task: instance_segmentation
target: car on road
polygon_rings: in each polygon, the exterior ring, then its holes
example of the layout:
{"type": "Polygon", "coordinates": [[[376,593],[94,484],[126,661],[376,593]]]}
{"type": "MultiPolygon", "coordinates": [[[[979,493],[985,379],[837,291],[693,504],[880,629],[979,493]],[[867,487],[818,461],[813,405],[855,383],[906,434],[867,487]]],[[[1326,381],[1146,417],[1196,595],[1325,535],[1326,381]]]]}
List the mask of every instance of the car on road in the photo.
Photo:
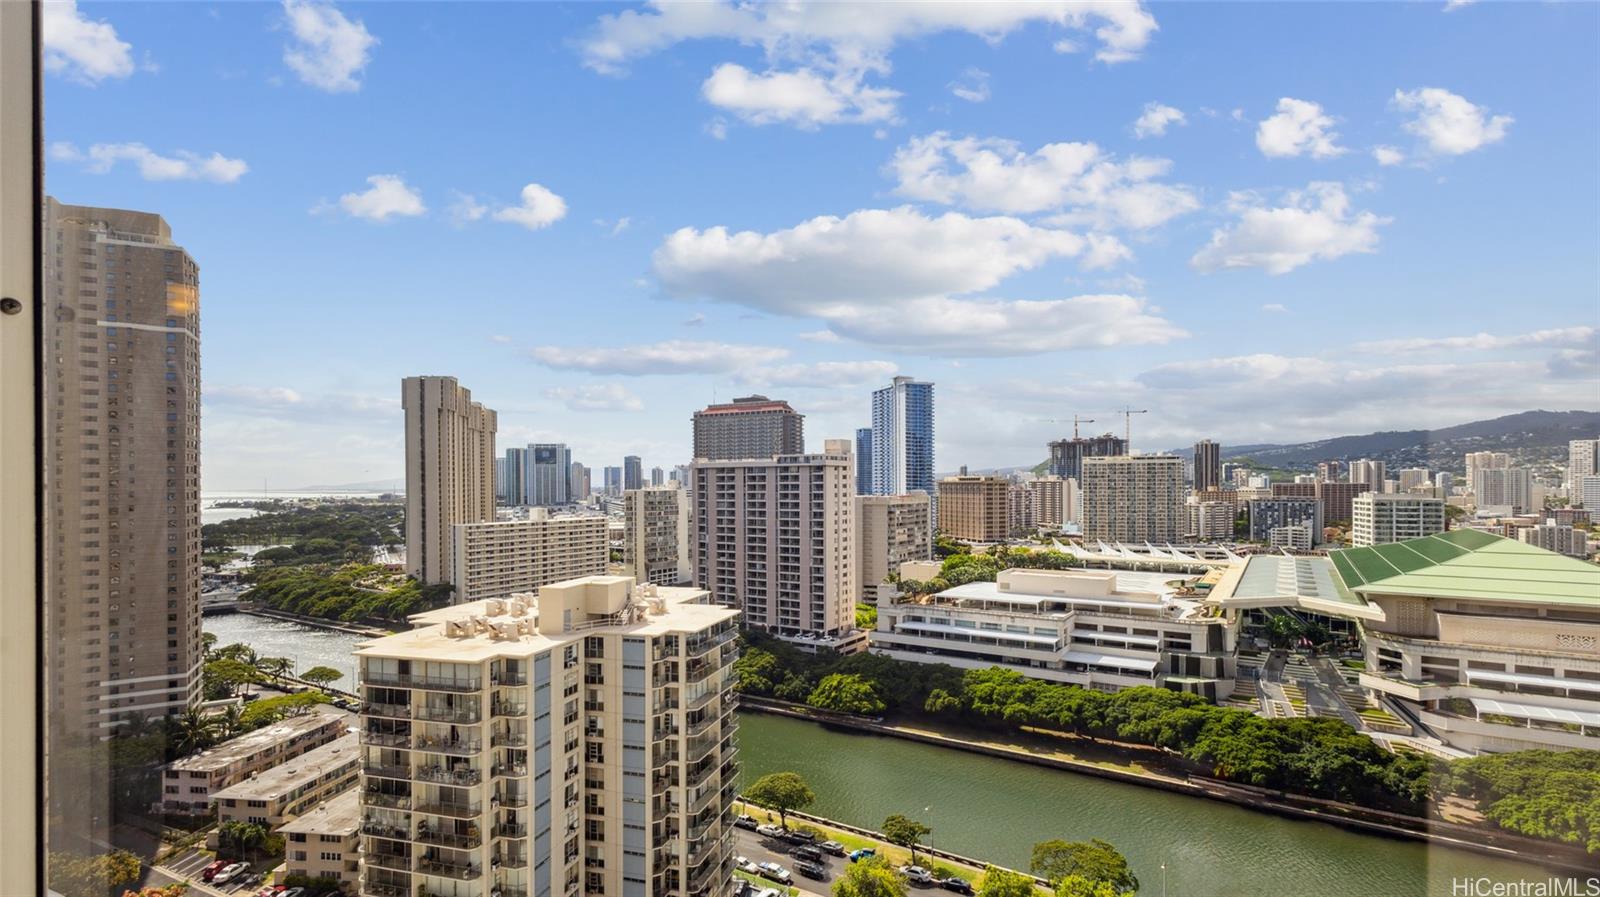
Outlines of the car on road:
{"type": "Polygon", "coordinates": [[[848,853],[848,861],[855,862],[876,856],[877,852],[872,848],[860,848],[848,853]]]}
{"type": "Polygon", "coordinates": [[[789,871],[779,864],[774,862],[765,862],[758,864],[759,874],[763,877],[776,881],[783,884],[788,884],[792,877],[789,871]]]}
{"type": "Polygon", "coordinates": [[[822,853],[818,848],[808,845],[802,845],[796,847],[791,850],[791,855],[799,859],[816,863],[820,863],[824,862],[824,857],[822,853]]]}
{"type": "Polygon", "coordinates": [[[836,841],[830,840],[826,840],[817,845],[822,852],[836,856],[845,856],[847,852],[842,844],[836,841]]]}
{"type": "Polygon", "coordinates": [[[967,895],[972,895],[975,893],[972,885],[964,879],[957,877],[952,877],[937,880],[937,884],[944,889],[960,894],[967,895]]]}
{"type": "Polygon", "coordinates": [[[910,882],[914,884],[925,885],[933,884],[933,878],[931,873],[922,867],[913,865],[907,865],[899,868],[899,872],[910,882]]]}
{"type": "Polygon", "coordinates": [[[213,876],[210,883],[219,885],[224,884],[248,872],[250,864],[243,862],[237,862],[225,867],[213,876]]]}
{"type": "Polygon", "coordinates": [[[203,882],[211,882],[216,874],[225,868],[232,862],[224,859],[218,859],[203,868],[200,872],[200,877],[203,882]]]}
{"type": "Polygon", "coordinates": [[[305,888],[301,887],[294,887],[280,893],[277,897],[310,897],[305,888]]]}
{"type": "Polygon", "coordinates": [[[775,888],[764,888],[755,892],[751,897],[783,897],[783,893],[775,888]]]}
{"type": "Polygon", "coordinates": [[[734,821],[734,826],[740,828],[751,830],[757,830],[760,825],[754,816],[746,814],[740,814],[734,821]]]}
{"type": "Polygon", "coordinates": [[[783,836],[785,830],[780,826],[769,824],[762,824],[756,828],[757,833],[765,837],[778,838],[783,836]]]}
{"type": "Polygon", "coordinates": [[[828,875],[826,867],[819,863],[808,861],[799,861],[795,863],[795,869],[800,875],[817,880],[826,880],[828,875]]]}
{"type": "Polygon", "coordinates": [[[793,830],[789,830],[782,835],[783,840],[796,844],[808,844],[816,841],[816,835],[809,831],[793,830]]]}
{"type": "Polygon", "coordinates": [[[760,870],[757,863],[743,856],[737,856],[735,859],[736,868],[740,871],[749,874],[759,874],[760,870]]]}

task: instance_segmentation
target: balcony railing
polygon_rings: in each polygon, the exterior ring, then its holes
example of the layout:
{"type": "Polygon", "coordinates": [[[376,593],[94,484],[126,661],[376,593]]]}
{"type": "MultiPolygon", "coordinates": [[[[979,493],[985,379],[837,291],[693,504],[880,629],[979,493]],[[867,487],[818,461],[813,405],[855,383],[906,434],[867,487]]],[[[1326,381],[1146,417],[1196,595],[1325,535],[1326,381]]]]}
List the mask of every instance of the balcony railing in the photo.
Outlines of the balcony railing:
{"type": "Polygon", "coordinates": [[[495,764],[492,768],[492,775],[497,778],[508,777],[519,777],[526,776],[528,771],[526,764],[514,763],[507,764],[495,764]]]}
{"type": "Polygon", "coordinates": [[[527,829],[526,825],[518,823],[501,823],[494,826],[492,832],[494,837],[499,838],[523,838],[527,836],[527,829]]]}
{"type": "Polygon", "coordinates": [[[528,862],[528,858],[526,854],[508,854],[502,855],[496,854],[493,859],[493,864],[505,868],[522,868],[526,866],[528,862]]]}
{"type": "Polygon", "coordinates": [[[381,868],[406,871],[411,870],[411,858],[403,855],[391,854],[376,852],[363,852],[362,861],[367,864],[381,868]]]}
{"type": "Polygon", "coordinates": [[[406,733],[364,731],[360,735],[360,743],[368,745],[387,747],[404,747],[408,742],[409,737],[406,733]]]}
{"type": "Polygon", "coordinates": [[[360,893],[365,897],[411,897],[411,888],[381,883],[363,883],[360,893]]]}
{"type": "Polygon", "coordinates": [[[476,707],[430,707],[426,705],[419,705],[415,711],[415,719],[442,722],[466,723],[470,724],[480,722],[482,717],[480,710],[476,707]]]}
{"type": "Polygon", "coordinates": [[[465,787],[476,785],[482,783],[482,775],[481,770],[459,767],[453,769],[436,766],[418,768],[414,774],[415,779],[419,781],[465,787]]]}
{"type": "Polygon", "coordinates": [[[363,773],[368,776],[375,776],[393,779],[407,780],[412,776],[409,766],[399,765],[391,765],[372,763],[365,763],[362,768],[363,773]]]}
{"type": "Polygon", "coordinates": [[[416,807],[416,811],[420,813],[455,818],[474,818],[481,815],[481,803],[465,803],[446,802],[442,803],[419,803],[416,807]]]}
{"type": "Polygon", "coordinates": [[[363,792],[362,800],[365,805],[393,809],[407,810],[411,809],[412,803],[411,797],[407,795],[397,795],[371,791],[363,792]]]}
{"type": "Polygon", "coordinates": [[[410,840],[410,834],[406,828],[397,826],[376,820],[367,820],[362,823],[360,830],[363,834],[393,840],[410,840]]]}
{"type": "Polygon", "coordinates": [[[373,702],[366,702],[361,709],[362,713],[369,716],[402,719],[411,719],[411,714],[410,704],[392,704],[373,702]]]}
{"type": "Polygon", "coordinates": [[[491,738],[491,746],[498,747],[524,747],[528,744],[528,739],[527,735],[519,733],[496,733],[491,738]]]}
{"type": "Polygon", "coordinates": [[[425,860],[418,864],[417,872],[460,880],[474,880],[481,876],[481,869],[474,865],[466,863],[458,863],[436,860],[425,860]]]}
{"type": "Polygon", "coordinates": [[[415,841],[461,850],[474,849],[482,845],[482,837],[447,832],[419,829],[415,841]]]}
{"type": "Polygon", "coordinates": [[[483,681],[479,678],[459,679],[454,678],[432,677],[418,674],[376,673],[368,671],[363,678],[363,684],[369,685],[390,686],[465,693],[481,690],[483,681]]]}
{"type": "Polygon", "coordinates": [[[512,809],[519,809],[527,806],[527,796],[522,794],[514,793],[509,793],[505,794],[496,794],[494,802],[497,806],[512,809]]]}
{"type": "Polygon", "coordinates": [[[524,686],[528,684],[528,675],[524,672],[503,672],[492,675],[491,679],[491,684],[495,686],[524,686]]]}
{"type": "Polygon", "coordinates": [[[497,701],[492,704],[491,715],[505,717],[520,717],[528,715],[527,704],[523,702],[497,701]]]}
{"type": "Polygon", "coordinates": [[[460,756],[473,755],[481,752],[483,747],[482,742],[475,740],[454,740],[432,736],[417,736],[412,743],[416,750],[460,756]]]}

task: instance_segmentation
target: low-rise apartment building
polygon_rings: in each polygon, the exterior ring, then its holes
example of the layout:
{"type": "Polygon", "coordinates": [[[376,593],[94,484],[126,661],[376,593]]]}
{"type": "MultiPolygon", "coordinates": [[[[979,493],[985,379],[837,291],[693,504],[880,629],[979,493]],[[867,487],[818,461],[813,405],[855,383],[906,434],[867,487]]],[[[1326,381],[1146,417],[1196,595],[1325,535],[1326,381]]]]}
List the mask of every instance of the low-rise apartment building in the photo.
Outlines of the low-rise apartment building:
{"type": "Polygon", "coordinates": [[[270,828],[291,820],[332,796],[350,788],[356,783],[359,764],[359,744],[356,733],[350,732],[329,743],[218,791],[212,795],[219,823],[231,821],[262,824],[270,828]]]}
{"type": "Polygon", "coordinates": [[[162,772],[163,792],[160,807],[162,812],[186,815],[210,815],[214,794],[255,774],[302,755],[339,738],[348,728],[341,713],[313,711],[304,715],[288,718],[229,740],[209,749],[171,763],[162,772]]]}
{"type": "Polygon", "coordinates": [[[338,882],[341,890],[354,894],[359,878],[359,863],[361,808],[358,790],[347,789],[279,827],[277,831],[285,840],[284,869],[287,874],[338,882]]]}
{"type": "Polygon", "coordinates": [[[1059,571],[1011,569],[999,572],[995,582],[973,582],[919,599],[879,603],[877,628],[870,636],[871,651],[899,659],[969,668],[1006,667],[1032,677],[1108,691],[1137,686],[1162,686],[1198,693],[1212,700],[1231,693],[1234,670],[1232,634],[1222,618],[1197,600],[1179,597],[1167,584],[1174,574],[1100,570],[1059,571]]]}
{"type": "Polygon", "coordinates": [[[875,598],[878,587],[905,562],[926,560],[932,557],[932,526],[930,500],[926,493],[919,490],[902,495],[859,495],[855,498],[857,531],[856,552],[859,562],[856,583],[863,597],[875,598]]]}
{"type": "Polygon", "coordinates": [[[524,518],[454,525],[453,582],[455,589],[452,602],[459,604],[534,590],[546,584],[584,576],[605,573],[609,555],[607,518],[595,515],[551,515],[546,508],[530,508],[524,518]]]}

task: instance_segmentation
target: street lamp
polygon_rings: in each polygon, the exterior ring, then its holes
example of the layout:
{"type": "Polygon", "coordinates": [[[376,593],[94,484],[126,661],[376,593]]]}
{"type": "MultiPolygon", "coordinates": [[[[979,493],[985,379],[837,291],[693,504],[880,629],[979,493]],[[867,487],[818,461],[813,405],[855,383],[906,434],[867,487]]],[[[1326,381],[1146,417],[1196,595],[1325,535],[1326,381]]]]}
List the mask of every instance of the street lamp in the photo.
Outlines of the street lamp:
{"type": "Polygon", "coordinates": [[[1159,865],[1162,873],[1162,893],[1163,897],[1167,897],[1167,864],[1164,862],[1159,865]]]}
{"type": "Polygon", "coordinates": [[[928,838],[928,846],[931,852],[934,846],[933,843],[932,832],[933,828],[932,823],[931,810],[931,806],[925,808],[925,814],[929,817],[928,829],[929,827],[928,838]]]}

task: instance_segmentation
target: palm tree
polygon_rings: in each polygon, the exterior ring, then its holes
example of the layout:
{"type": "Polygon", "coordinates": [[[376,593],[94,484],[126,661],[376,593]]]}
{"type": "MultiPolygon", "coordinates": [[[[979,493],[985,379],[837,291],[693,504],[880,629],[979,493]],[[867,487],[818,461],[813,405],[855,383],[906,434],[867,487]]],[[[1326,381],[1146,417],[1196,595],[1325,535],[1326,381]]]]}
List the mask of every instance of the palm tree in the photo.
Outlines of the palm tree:
{"type": "Polygon", "coordinates": [[[229,704],[215,720],[218,732],[219,738],[224,739],[231,738],[240,733],[242,726],[242,707],[237,704],[229,704]]]}
{"type": "Polygon", "coordinates": [[[256,668],[271,679],[277,679],[293,673],[294,663],[292,659],[285,657],[262,657],[257,659],[256,668]]]}
{"type": "Polygon", "coordinates": [[[196,708],[189,708],[176,718],[173,725],[174,731],[174,747],[180,755],[188,755],[209,746],[213,741],[213,721],[196,708]]]}

